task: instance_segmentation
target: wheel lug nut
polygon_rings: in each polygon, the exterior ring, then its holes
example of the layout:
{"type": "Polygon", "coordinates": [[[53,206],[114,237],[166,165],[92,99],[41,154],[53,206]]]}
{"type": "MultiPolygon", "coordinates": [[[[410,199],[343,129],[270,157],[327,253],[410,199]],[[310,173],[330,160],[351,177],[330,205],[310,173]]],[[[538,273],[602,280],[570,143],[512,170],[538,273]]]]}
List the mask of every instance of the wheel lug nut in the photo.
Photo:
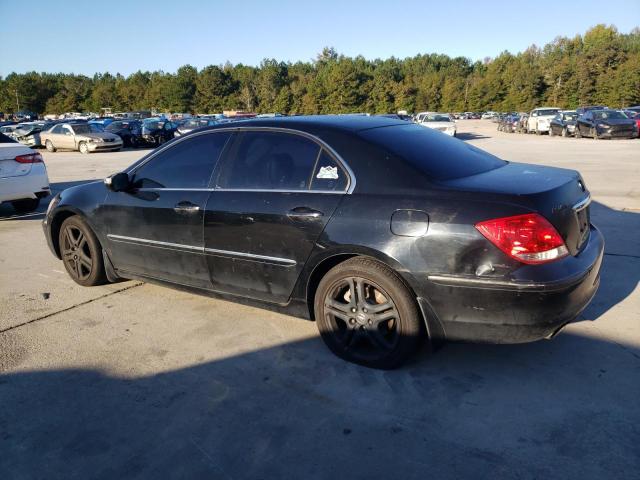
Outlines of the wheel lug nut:
{"type": "Polygon", "coordinates": [[[349,321],[351,324],[355,323],[355,319],[354,318],[350,318],[349,321]]]}
{"type": "Polygon", "coordinates": [[[356,308],[352,308],[351,311],[353,313],[355,313],[357,311],[356,308]]]}
{"type": "Polygon", "coordinates": [[[370,318],[368,321],[369,326],[370,325],[372,324],[372,320],[370,318]]]}
{"type": "Polygon", "coordinates": [[[365,307],[363,310],[363,313],[367,313],[367,309],[365,307]]]}

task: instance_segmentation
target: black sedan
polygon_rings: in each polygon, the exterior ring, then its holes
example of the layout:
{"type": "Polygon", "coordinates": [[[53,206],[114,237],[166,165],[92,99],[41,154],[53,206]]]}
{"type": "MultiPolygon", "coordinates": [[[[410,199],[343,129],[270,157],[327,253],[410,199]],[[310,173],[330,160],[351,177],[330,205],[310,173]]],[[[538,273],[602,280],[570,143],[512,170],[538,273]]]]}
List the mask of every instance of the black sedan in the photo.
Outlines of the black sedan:
{"type": "Polygon", "coordinates": [[[617,110],[606,109],[602,110],[595,110],[589,111],[579,116],[576,123],[575,134],[576,138],[587,137],[591,137],[595,139],[608,138],[634,138],[638,136],[638,131],[636,122],[617,110]]]}
{"type": "Polygon", "coordinates": [[[122,120],[116,120],[105,127],[105,131],[118,135],[122,138],[124,146],[133,147],[137,147],[144,143],[142,136],[142,122],[134,119],[124,119],[122,120]]]}
{"type": "Polygon", "coordinates": [[[561,111],[550,121],[549,134],[550,136],[559,135],[566,137],[574,135],[576,123],[578,115],[576,111],[561,111]]]}
{"type": "Polygon", "coordinates": [[[152,146],[162,145],[173,138],[177,128],[177,125],[167,119],[161,118],[148,118],[142,121],[142,138],[145,143],[152,146]]]}
{"type": "Polygon", "coordinates": [[[322,116],[254,120],[210,127],[179,138],[155,150],[125,170],[101,181],[70,188],[54,197],[42,225],[54,255],[63,260],[67,272],[80,285],[90,286],[125,278],[136,278],[280,305],[314,318],[329,349],[344,359],[377,368],[394,368],[410,357],[423,340],[440,341],[444,339],[504,343],[524,342],[550,337],[584,309],[597,291],[604,244],[602,234],[589,222],[589,192],[577,171],[507,162],[460,141],[402,120],[360,116],[322,116]]]}

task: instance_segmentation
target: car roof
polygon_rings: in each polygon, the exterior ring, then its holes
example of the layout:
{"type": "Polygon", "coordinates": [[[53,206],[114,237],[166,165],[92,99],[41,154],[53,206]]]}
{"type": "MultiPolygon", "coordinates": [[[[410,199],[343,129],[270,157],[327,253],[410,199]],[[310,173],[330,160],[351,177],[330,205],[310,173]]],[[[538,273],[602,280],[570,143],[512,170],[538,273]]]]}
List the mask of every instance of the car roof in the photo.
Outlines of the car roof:
{"type": "Polygon", "coordinates": [[[258,127],[285,128],[304,131],[308,131],[320,129],[328,129],[352,133],[354,132],[376,128],[397,125],[408,125],[405,120],[376,116],[350,115],[311,115],[309,116],[301,116],[247,119],[206,127],[208,129],[219,129],[224,128],[229,129],[245,127],[258,127]]]}

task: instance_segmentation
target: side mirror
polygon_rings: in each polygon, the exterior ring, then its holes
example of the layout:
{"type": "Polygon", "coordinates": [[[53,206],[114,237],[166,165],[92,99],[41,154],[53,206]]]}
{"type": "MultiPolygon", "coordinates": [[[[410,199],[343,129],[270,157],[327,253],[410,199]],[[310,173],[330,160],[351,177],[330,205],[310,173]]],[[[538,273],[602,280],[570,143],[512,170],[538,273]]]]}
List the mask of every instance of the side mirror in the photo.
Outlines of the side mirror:
{"type": "Polygon", "coordinates": [[[110,190],[115,192],[119,192],[124,191],[130,188],[131,182],[127,173],[120,172],[104,178],[104,182],[105,186],[110,190]]]}

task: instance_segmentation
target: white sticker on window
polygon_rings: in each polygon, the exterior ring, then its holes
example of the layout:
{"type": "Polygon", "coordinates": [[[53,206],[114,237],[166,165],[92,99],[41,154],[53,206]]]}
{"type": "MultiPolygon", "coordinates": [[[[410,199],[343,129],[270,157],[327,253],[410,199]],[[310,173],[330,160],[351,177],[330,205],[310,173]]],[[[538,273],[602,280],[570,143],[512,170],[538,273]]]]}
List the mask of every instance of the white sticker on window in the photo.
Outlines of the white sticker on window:
{"type": "Polygon", "coordinates": [[[316,178],[321,179],[338,179],[338,168],[334,166],[325,166],[321,167],[316,177],[316,178]]]}

